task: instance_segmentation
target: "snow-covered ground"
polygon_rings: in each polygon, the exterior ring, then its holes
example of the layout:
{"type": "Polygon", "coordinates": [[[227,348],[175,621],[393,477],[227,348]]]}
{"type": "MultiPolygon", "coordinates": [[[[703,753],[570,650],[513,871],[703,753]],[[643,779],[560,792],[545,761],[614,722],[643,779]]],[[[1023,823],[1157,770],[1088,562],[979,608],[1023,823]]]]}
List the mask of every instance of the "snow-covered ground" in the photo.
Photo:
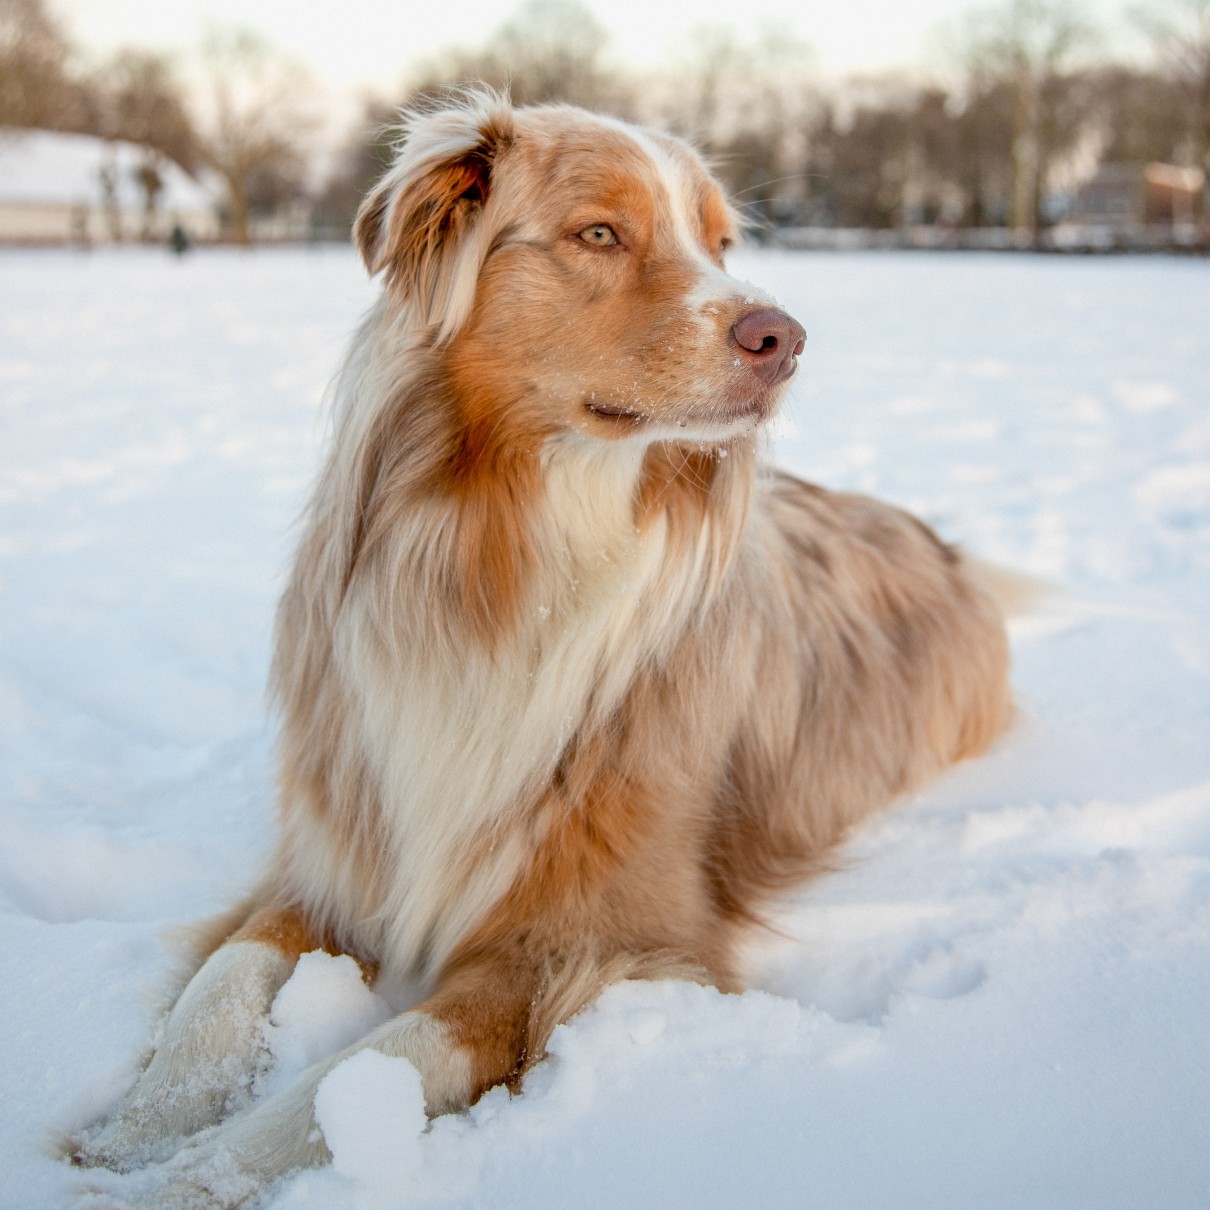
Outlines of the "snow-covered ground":
{"type": "MultiPolygon", "coordinates": [[[[811,334],[775,456],[824,484],[871,490],[914,508],[975,552],[1055,581],[1059,595],[1014,630],[1022,722],[997,750],[864,828],[844,850],[844,865],[783,905],[780,938],[753,946],[753,992],[737,997],[679,984],[619,985],[557,1035],[519,1098],[499,1090],[425,1131],[412,1072],[399,1062],[349,1064],[324,1085],[320,1116],[337,1164],[290,1178],[267,1199],[278,1210],[405,1207],[1203,1208],[1210,1205],[1210,266],[1203,262],[884,254],[795,255],[751,252],[735,258],[737,272],[771,288],[811,334]]],[[[27,1209],[70,1205],[78,1176],[47,1154],[46,1136],[90,1121],[128,1085],[155,1027],[171,965],[161,932],[224,905],[256,871],[271,834],[271,734],[262,701],[272,609],[324,431],[320,396],[371,289],[350,251],[213,252],[177,260],[134,250],[90,255],[10,253],[0,257],[0,1207],[27,1209]]],[[[385,1010],[341,961],[315,956],[280,995],[270,1036],[278,1082],[385,1010]]]]}

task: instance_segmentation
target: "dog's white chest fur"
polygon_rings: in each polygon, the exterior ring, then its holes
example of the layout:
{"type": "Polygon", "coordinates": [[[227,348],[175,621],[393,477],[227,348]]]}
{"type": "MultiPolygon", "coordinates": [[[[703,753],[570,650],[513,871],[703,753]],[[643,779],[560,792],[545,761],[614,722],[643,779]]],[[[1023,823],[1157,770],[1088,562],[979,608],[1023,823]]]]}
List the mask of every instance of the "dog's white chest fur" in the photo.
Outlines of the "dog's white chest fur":
{"type": "MultiPolygon", "coordinates": [[[[674,633],[700,599],[694,575],[678,577],[681,592],[651,592],[666,562],[666,534],[660,523],[639,534],[633,516],[640,452],[614,447],[594,455],[571,439],[548,452],[538,542],[547,558],[526,590],[518,626],[494,652],[472,643],[452,654],[403,637],[387,643],[364,597],[342,615],[336,640],[339,660],[359,693],[352,725],[359,730],[381,804],[383,867],[388,874],[382,901],[365,906],[370,917],[391,922],[381,950],[399,967],[387,976],[429,975],[515,880],[551,818],[533,809],[572,736],[613,710],[640,664],[674,633]]],[[[348,870],[334,864],[322,874],[348,890],[348,870]]],[[[331,853],[332,845],[305,846],[331,853]]]]}

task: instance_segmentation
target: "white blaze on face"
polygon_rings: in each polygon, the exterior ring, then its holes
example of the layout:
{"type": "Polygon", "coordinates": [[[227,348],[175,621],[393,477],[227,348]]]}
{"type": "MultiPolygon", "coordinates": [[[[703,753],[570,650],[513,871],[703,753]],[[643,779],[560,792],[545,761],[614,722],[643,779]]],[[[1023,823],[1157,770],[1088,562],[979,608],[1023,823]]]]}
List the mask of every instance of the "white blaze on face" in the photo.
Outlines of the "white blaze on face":
{"type": "Polygon", "coordinates": [[[717,322],[719,316],[734,315],[736,319],[747,311],[760,307],[778,307],[777,301],[766,291],[748,282],[741,282],[711,262],[705,256],[701,256],[702,265],[698,282],[688,299],[689,306],[695,314],[717,322]]]}
{"type": "MultiPolygon", "coordinates": [[[[778,308],[775,298],[762,288],[731,276],[703,247],[697,229],[698,183],[691,178],[684,164],[675,159],[656,141],[640,131],[633,134],[655,166],[670,204],[666,212],[680,256],[696,273],[696,281],[684,300],[685,315],[705,347],[716,350],[715,356],[703,358],[701,379],[692,387],[706,400],[719,391],[719,376],[732,369],[740,378],[747,372],[731,332],[738,320],[756,308],[778,308]]],[[[723,441],[749,433],[756,427],[759,419],[748,414],[727,420],[688,420],[670,425],[648,426],[642,435],[646,440],[659,439],[723,441]]]]}
{"type": "Polygon", "coordinates": [[[673,224],[676,241],[685,259],[697,271],[698,281],[685,302],[694,315],[713,319],[716,315],[761,306],[777,306],[775,299],[761,288],[733,277],[714,261],[702,246],[694,227],[695,190],[682,165],[674,161],[663,148],[639,131],[635,136],[656,165],[671,205],[667,216],[673,224]]]}

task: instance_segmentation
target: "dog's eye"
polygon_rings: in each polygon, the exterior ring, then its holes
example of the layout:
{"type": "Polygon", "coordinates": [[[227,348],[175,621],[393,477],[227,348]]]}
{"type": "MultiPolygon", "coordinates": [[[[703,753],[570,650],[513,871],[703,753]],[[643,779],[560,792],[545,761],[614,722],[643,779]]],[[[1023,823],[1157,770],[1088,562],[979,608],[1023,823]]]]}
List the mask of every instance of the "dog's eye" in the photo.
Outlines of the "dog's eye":
{"type": "Polygon", "coordinates": [[[605,224],[595,224],[577,233],[579,239],[592,246],[601,247],[615,245],[619,242],[615,232],[611,227],[605,224]]]}

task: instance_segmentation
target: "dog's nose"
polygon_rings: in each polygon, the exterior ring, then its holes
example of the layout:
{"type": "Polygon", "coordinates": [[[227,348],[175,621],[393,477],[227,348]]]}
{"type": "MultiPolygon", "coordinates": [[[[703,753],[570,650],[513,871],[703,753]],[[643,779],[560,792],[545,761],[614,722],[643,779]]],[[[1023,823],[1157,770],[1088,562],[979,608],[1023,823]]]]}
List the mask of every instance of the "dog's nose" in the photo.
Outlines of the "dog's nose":
{"type": "Polygon", "coordinates": [[[770,307],[761,307],[753,310],[742,316],[732,329],[733,338],[753,371],[769,385],[773,385],[792,375],[796,367],[795,357],[803,351],[806,332],[799,323],[783,311],[770,307]]]}

